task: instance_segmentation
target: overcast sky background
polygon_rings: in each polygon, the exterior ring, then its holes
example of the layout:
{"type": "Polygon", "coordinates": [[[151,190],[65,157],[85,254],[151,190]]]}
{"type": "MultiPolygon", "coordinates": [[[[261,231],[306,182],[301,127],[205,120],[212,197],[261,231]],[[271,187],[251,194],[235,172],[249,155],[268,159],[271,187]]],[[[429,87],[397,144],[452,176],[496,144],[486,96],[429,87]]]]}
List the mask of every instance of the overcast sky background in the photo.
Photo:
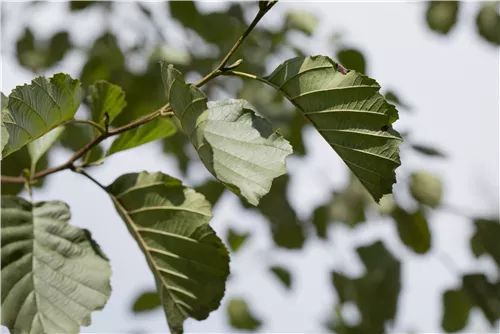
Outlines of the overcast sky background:
{"type": "MultiPolygon", "coordinates": [[[[413,142],[433,144],[448,154],[447,160],[429,161],[407,151],[402,156],[403,166],[398,169],[396,191],[405,192],[405,180],[411,171],[423,168],[440,175],[445,185],[445,204],[471,215],[489,216],[498,214],[499,162],[499,51],[477,36],[474,19],[478,3],[463,3],[460,13],[459,23],[448,36],[442,37],[430,32],[425,23],[425,3],[279,2],[261,23],[276,26],[289,8],[313,11],[320,18],[320,24],[311,40],[297,35],[297,41],[305,44],[310,53],[334,56],[328,38],[332,32],[340,32],[346,45],[359,48],[367,58],[369,75],[377,80],[384,90],[393,89],[414,108],[411,112],[400,112],[400,119],[394,126],[399,130],[411,127],[413,142]]],[[[402,260],[403,289],[400,296],[397,320],[391,332],[441,332],[441,293],[460,284],[460,276],[444,266],[440,259],[445,254],[451,255],[460,272],[484,270],[491,279],[499,275],[490,258],[480,258],[478,267],[468,243],[473,232],[471,221],[444,210],[431,215],[430,223],[433,234],[433,248],[427,256],[417,256],[403,246],[392,222],[372,220],[354,231],[337,225],[329,230],[330,240],[327,244],[310,237],[303,250],[297,252],[274,250],[265,220],[239,208],[237,197],[227,192],[215,209],[212,225],[221,237],[228,223],[234,228],[254,233],[249,242],[238,254],[231,256],[232,277],[228,283],[222,306],[204,322],[186,321],[186,331],[202,333],[235,332],[227,323],[225,306],[230,297],[245,297],[253,311],[264,322],[260,332],[275,333],[326,332],[322,326],[336,298],[329,281],[329,273],[333,268],[351,274],[361,274],[363,269],[353,250],[381,238],[387,247],[402,260]],[[296,284],[293,293],[288,293],[267,271],[268,264],[283,263],[291,269],[296,284]]],[[[63,200],[71,206],[73,224],[88,228],[111,260],[113,293],[104,310],[93,314],[93,324],[83,332],[104,333],[143,331],[160,333],[168,330],[161,310],[136,318],[130,310],[132,301],[142,289],[155,287],[153,278],[142,254],[114,209],[107,195],[81,176],[65,171],[47,179],[46,188],[34,192],[34,200],[63,200]]],[[[65,16],[67,3],[53,3],[48,6],[32,6],[27,16],[22,3],[8,3],[3,9],[1,88],[6,95],[17,85],[28,83],[33,75],[19,66],[15,57],[15,43],[29,17],[31,25],[43,38],[62,28],[69,29],[76,45],[89,45],[104,29],[99,13],[79,14],[77,18],[65,16]]],[[[300,216],[307,218],[316,206],[327,200],[332,189],[346,184],[347,169],[318,133],[307,131],[308,159],[302,160],[292,157],[288,159],[288,168],[293,176],[290,198],[300,216]]],[[[108,184],[124,172],[161,171],[182,178],[175,164],[162,153],[160,145],[151,144],[110,157],[105,165],[89,170],[101,183],[108,184]]],[[[132,24],[124,25],[122,20],[139,20],[133,4],[121,3],[117,17],[110,24],[124,46],[133,42],[132,24]]],[[[46,75],[63,71],[77,78],[84,57],[76,51],[46,75]]],[[[487,332],[489,327],[481,311],[473,310],[467,332],[487,332]]],[[[182,47],[184,37],[172,21],[163,23],[172,47],[182,47]]],[[[51,158],[54,165],[64,162],[71,153],[57,149],[51,158]]],[[[191,169],[188,184],[208,175],[202,169],[191,169]]],[[[148,3],[157,15],[166,17],[166,6],[161,3],[148,3]]],[[[203,3],[198,6],[208,11],[228,4],[224,3],[203,3]]],[[[269,70],[285,59],[277,59],[270,65],[269,70]]]]}

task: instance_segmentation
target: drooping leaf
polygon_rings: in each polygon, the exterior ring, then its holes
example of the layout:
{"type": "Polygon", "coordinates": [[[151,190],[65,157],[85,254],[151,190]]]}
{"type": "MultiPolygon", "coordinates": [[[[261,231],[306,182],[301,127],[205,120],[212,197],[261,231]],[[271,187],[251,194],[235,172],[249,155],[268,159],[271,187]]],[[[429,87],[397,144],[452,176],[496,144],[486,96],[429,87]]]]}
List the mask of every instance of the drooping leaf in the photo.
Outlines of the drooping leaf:
{"type": "Polygon", "coordinates": [[[483,1],[481,7],[477,14],[476,19],[476,25],[478,33],[487,41],[496,46],[500,45],[500,19],[499,6],[498,2],[494,1],[489,2],[483,1]]]}
{"type": "Polygon", "coordinates": [[[228,229],[228,230],[226,239],[231,251],[232,252],[236,253],[243,245],[250,236],[249,232],[240,233],[231,228],[228,229]]]}
{"type": "Polygon", "coordinates": [[[443,191],[442,186],[440,179],[436,176],[425,171],[419,171],[412,173],[410,180],[410,191],[412,195],[418,202],[429,206],[435,208],[440,205],[443,191]]]}
{"type": "Polygon", "coordinates": [[[460,5],[458,1],[429,1],[426,13],[426,17],[427,23],[430,29],[438,33],[443,34],[447,34],[455,25],[457,21],[459,6],[460,5]]]}
{"type": "Polygon", "coordinates": [[[476,229],[476,231],[471,240],[471,247],[473,252],[476,256],[480,256],[483,254],[489,254],[497,264],[498,268],[500,268],[500,223],[498,219],[494,220],[490,219],[475,219],[474,222],[476,229]]]}
{"type": "Polygon", "coordinates": [[[448,332],[456,332],[462,330],[467,324],[469,317],[469,313],[473,305],[471,303],[469,299],[465,293],[461,290],[448,290],[443,293],[443,306],[444,312],[441,324],[443,329],[448,332]]]}
{"type": "Polygon", "coordinates": [[[225,189],[223,185],[218,182],[214,180],[208,180],[203,184],[199,186],[195,187],[196,192],[198,192],[204,195],[206,199],[210,202],[212,206],[216,206],[215,205],[223,193],[225,189]]]}
{"type": "Polygon", "coordinates": [[[212,217],[210,204],[204,197],[193,190],[182,186],[181,181],[163,174],[142,172],[122,175],[107,188],[115,207],[143,252],[156,280],[157,288],[172,333],[183,333],[183,321],[189,317],[199,320],[207,318],[210,312],[217,309],[224,294],[225,282],[229,273],[229,259],[228,252],[208,223],[212,217]]]}
{"type": "Polygon", "coordinates": [[[483,312],[485,316],[492,325],[500,318],[500,281],[494,283],[490,282],[486,276],[482,274],[467,274],[462,277],[463,290],[467,295],[474,305],[478,306],[483,312]]]}
{"type": "Polygon", "coordinates": [[[30,170],[32,174],[35,173],[37,163],[40,159],[54,144],[58,140],[62,133],[65,129],[63,125],[50,131],[41,137],[31,142],[27,146],[28,152],[30,156],[31,160],[31,168],[30,170]]]}
{"type": "Polygon", "coordinates": [[[2,325],[7,326],[12,333],[80,333],[80,326],[88,326],[91,321],[91,312],[103,308],[111,293],[110,279],[111,273],[110,265],[100,249],[92,239],[89,232],[69,224],[70,214],[68,205],[57,201],[32,204],[21,198],[8,196],[2,198],[1,237],[2,268],[1,272],[2,288],[2,325]]]}
{"type": "Polygon", "coordinates": [[[167,118],[157,118],[151,121],[150,121],[144,125],[122,133],[114,140],[110,148],[106,154],[107,157],[115,153],[136,147],[171,136],[175,133],[176,129],[175,125],[167,118]]]}
{"type": "Polygon", "coordinates": [[[337,51],[337,58],[340,64],[341,64],[348,69],[357,71],[357,72],[365,74],[367,73],[366,68],[366,63],[364,55],[358,50],[350,48],[345,49],[337,51]]]}
{"type": "Polygon", "coordinates": [[[171,66],[162,62],[162,75],[172,109],[182,125],[205,166],[214,176],[231,190],[247,199],[250,204],[257,205],[262,196],[269,192],[273,179],[287,172],[285,158],[293,152],[289,143],[277,132],[273,132],[271,124],[253,112],[244,100],[226,100],[207,103],[207,98],[199,89],[191,85],[185,84],[181,74],[171,66]]]}
{"type": "Polygon", "coordinates": [[[357,249],[358,254],[366,268],[365,274],[358,278],[350,278],[340,273],[332,272],[332,282],[339,296],[341,303],[351,301],[355,303],[360,313],[362,318],[359,324],[352,328],[352,333],[383,333],[386,322],[395,318],[398,306],[398,300],[401,287],[401,268],[400,263],[384,246],[382,242],[378,241],[368,246],[364,246],[357,249]]]}
{"type": "Polygon", "coordinates": [[[248,306],[245,300],[237,298],[233,298],[235,299],[231,299],[227,305],[227,317],[228,315],[230,325],[235,328],[242,330],[246,330],[253,331],[257,330],[262,324],[260,320],[253,315],[248,306]]]}
{"type": "Polygon", "coordinates": [[[392,216],[397,225],[397,229],[400,237],[404,244],[410,248],[415,252],[419,254],[423,254],[429,251],[431,247],[431,235],[426,217],[422,211],[418,211],[411,213],[409,213],[401,207],[397,207],[392,211],[392,216]]]}
{"type": "Polygon", "coordinates": [[[270,270],[275,276],[287,289],[291,289],[292,285],[292,276],[289,270],[281,266],[274,266],[270,267],[270,270]]]}
{"type": "Polygon", "coordinates": [[[105,114],[107,114],[109,118],[109,124],[112,124],[113,121],[118,115],[125,108],[127,104],[125,100],[125,92],[118,86],[103,80],[100,80],[89,86],[88,91],[87,101],[90,107],[92,120],[101,124],[105,124],[105,114]]]}
{"type": "Polygon", "coordinates": [[[76,112],[81,102],[82,94],[79,81],[73,79],[67,74],[59,73],[48,79],[42,76],[35,78],[30,85],[19,86],[14,89],[9,96],[8,112],[2,115],[3,123],[6,127],[9,134],[9,140],[1,155],[5,157],[48,132],[63,122],[72,118],[76,112]]]}
{"type": "Polygon", "coordinates": [[[144,291],[136,298],[132,306],[132,311],[135,313],[141,313],[153,310],[157,308],[161,307],[161,301],[159,296],[156,291],[144,291]]]}
{"type": "Polygon", "coordinates": [[[311,36],[316,28],[318,24],[318,18],[312,13],[304,11],[298,11],[295,10],[287,12],[286,17],[286,26],[290,29],[297,30],[302,32],[309,36],[311,36]]]}
{"type": "Polygon", "coordinates": [[[263,79],[284,93],[287,98],[303,113],[350,168],[377,202],[384,194],[391,193],[395,179],[395,169],[400,165],[399,148],[402,138],[392,127],[392,123],[398,119],[398,113],[395,107],[387,102],[379,92],[380,87],[375,80],[353,71],[346,73],[338,68],[337,64],[327,57],[321,56],[299,57],[288,60],[282,64],[270,75],[263,79]]]}
{"type": "Polygon", "coordinates": [[[412,144],[411,147],[416,151],[422,154],[433,157],[439,157],[443,158],[447,156],[446,155],[437,149],[433,147],[428,146],[419,144],[412,144]]]}

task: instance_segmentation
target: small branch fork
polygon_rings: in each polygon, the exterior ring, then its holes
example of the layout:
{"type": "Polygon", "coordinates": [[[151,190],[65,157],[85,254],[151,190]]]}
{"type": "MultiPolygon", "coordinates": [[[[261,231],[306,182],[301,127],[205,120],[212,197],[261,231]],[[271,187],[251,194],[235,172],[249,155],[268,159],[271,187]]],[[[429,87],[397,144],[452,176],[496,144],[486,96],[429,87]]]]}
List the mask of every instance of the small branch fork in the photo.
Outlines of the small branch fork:
{"type": "MultiPolygon", "coordinates": [[[[113,130],[109,130],[109,116],[105,114],[105,122],[104,126],[90,120],[78,120],[72,119],[62,124],[73,123],[85,123],[94,127],[101,133],[72,156],[68,161],[61,165],[43,170],[31,176],[29,182],[32,183],[41,178],[46,176],[63,170],[70,169],[83,175],[89,178],[102,187],[98,182],[93,179],[81,169],[85,164],[75,167],[75,161],[82,157],[101,142],[110,137],[130,130],[145,124],[154,119],[160,117],[170,117],[174,115],[169,103],[145,117],[113,130]]],[[[226,66],[230,59],[239,47],[263,17],[278,1],[259,1],[259,11],[254,19],[240,38],[236,42],[216,68],[197,83],[194,86],[200,87],[217,77],[221,75],[225,72],[233,70],[241,64],[241,58],[231,65],[226,66]]],[[[1,175],[1,183],[26,183],[26,178],[22,176],[7,176],[1,175]]]]}

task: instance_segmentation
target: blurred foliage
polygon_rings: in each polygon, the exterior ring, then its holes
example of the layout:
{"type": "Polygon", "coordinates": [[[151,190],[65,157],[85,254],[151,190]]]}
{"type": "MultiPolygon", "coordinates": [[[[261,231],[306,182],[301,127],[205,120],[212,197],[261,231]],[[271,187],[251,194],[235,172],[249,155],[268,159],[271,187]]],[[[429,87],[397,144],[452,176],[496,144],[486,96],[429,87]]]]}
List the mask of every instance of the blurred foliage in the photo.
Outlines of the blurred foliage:
{"type": "MultiPolygon", "coordinates": [[[[124,32],[117,28],[132,24],[116,15],[117,2],[87,1],[70,1],[68,5],[68,20],[100,12],[99,20],[114,20],[88,45],[78,45],[67,30],[56,31],[46,38],[31,29],[29,20],[15,44],[16,57],[21,66],[33,72],[53,70],[71,52],[78,51],[84,63],[77,73],[88,96],[90,85],[101,79],[121,87],[126,96],[126,107],[113,121],[113,126],[120,126],[162,107],[167,101],[161,79],[158,61],[163,58],[187,75],[198,78],[212,70],[245,29],[257,7],[257,3],[239,2],[227,3],[216,11],[201,11],[197,3],[190,1],[165,2],[162,6],[170,16],[166,19],[153,11],[147,3],[132,3],[142,15],[135,42],[126,48],[124,32]],[[169,34],[175,34],[163,28],[161,20],[170,20],[180,32],[184,43],[181,48],[171,43],[169,34]],[[140,67],[130,65],[137,59],[145,60],[140,67]]],[[[377,210],[373,210],[374,202],[356,178],[350,175],[344,186],[336,188],[313,212],[310,217],[299,218],[288,196],[292,176],[285,175],[275,180],[270,191],[256,208],[241,203],[244,208],[265,217],[276,248],[300,251],[307,240],[327,239],[331,225],[338,224],[356,230],[364,228],[364,223],[381,217],[396,229],[402,242],[416,254],[427,254],[431,248],[433,237],[429,227],[432,210],[441,210],[444,199],[443,186],[439,178],[422,171],[411,175],[408,186],[413,197],[420,204],[416,209],[406,210],[398,197],[384,196],[377,210]]],[[[326,326],[333,332],[347,334],[374,334],[386,332],[387,324],[395,320],[401,285],[401,272],[404,265],[379,241],[370,245],[358,247],[357,252],[365,268],[363,275],[351,277],[334,268],[331,280],[340,302],[326,326]],[[342,315],[344,306],[353,302],[362,317],[357,325],[347,324],[342,315]]],[[[313,36],[321,22],[313,14],[302,11],[291,11],[271,27],[260,23],[233,57],[244,60],[238,70],[261,76],[267,75],[266,65],[290,54],[297,55],[315,53],[292,43],[290,32],[299,33],[301,38],[313,36]]],[[[303,136],[308,121],[278,92],[255,81],[223,77],[208,83],[203,89],[210,99],[228,95],[247,100],[258,113],[270,120],[293,146],[295,158],[303,159],[308,153],[303,136]]],[[[463,285],[443,293],[443,330],[453,332],[466,328],[471,308],[479,308],[492,324],[500,316],[500,281],[493,282],[480,273],[464,275],[457,269],[463,285]]],[[[472,220],[476,229],[471,240],[471,249],[476,256],[489,256],[500,269],[500,223],[497,218],[472,220]]],[[[427,3],[426,23],[431,30],[442,35],[449,34],[461,21],[460,3],[454,1],[436,1],[427,3]]],[[[192,167],[199,162],[184,132],[179,129],[171,136],[161,141],[164,154],[172,160],[185,178],[189,176],[192,167]]],[[[474,15],[478,37],[494,46],[500,45],[500,20],[498,3],[484,1],[474,15]]],[[[337,60],[347,68],[365,73],[369,70],[362,46],[337,47],[345,38],[333,31],[330,44],[337,60]]],[[[232,327],[243,330],[258,330],[262,324],[243,299],[232,299],[227,304],[227,316],[232,327]]],[[[88,125],[67,124],[58,144],[72,154],[87,144],[96,134],[88,125]]],[[[18,176],[31,165],[28,153],[25,147],[1,162],[3,175],[18,176]]],[[[223,186],[212,178],[194,187],[215,206],[225,192],[223,186]]],[[[132,311],[139,313],[159,307],[158,294],[150,290],[139,293],[132,306],[132,311]]],[[[227,243],[233,252],[244,252],[251,233],[229,228],[225,232],[227,243]]],[[[411,143],[408,148],[420,154],[422,159],[442,158],[447,155],[432,144],[411,143]]],[[[287,289],[295,288],[291,272],[282,265],[267,268],[287,289]]],[[[384,96],[401,110],[410,110],[410,106],[397,90],[387,90],[384,96]]],[[[102,122],[102,113],[93,108],[90,100],[81,109],[82,117],[102,122]]],[[[24,188],[21,184],[2,184],[2,194],[17,194],[24,188]]],[[[96,162],[104,153],[101,145],[84,157],[85,162],[96,162]]],[[[37,172],[50,166],[51,154],[43,156],[37,166],[37,172]]],[[[49,6],[47,2],[39,2],[36,6],[49,6]]],[[[35,187],[44,185],[42,180],[35,187]]]]}
{"type": "Polygon", "coordinates": [[[237,329],[254,331],[258,329],[261,325],[261,321],[252,314],[246,301],[242,299],[231,299],[227,305],[227,315],[231,326],[237,329]]]}

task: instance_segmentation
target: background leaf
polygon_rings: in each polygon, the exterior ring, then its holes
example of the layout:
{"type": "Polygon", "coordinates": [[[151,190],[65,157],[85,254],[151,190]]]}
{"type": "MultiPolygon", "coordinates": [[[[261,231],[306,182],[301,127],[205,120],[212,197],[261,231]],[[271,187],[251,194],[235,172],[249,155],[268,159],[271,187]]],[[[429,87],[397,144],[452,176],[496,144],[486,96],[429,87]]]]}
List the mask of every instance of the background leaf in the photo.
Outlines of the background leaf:
{"type": "Polygon", "coordinates": [[[412,144],[411,147],[416,151],[427,156],[435,157],[439,157],[443,158],[447,156],[439,150],[433,147],[424,145],[416,144],[412,144]]]}
{"type": "Polygon", "coordinates": [[[485,253],[490,255],[496,263],[498,268],[500,268],[500,243],[498,242],[500,239],[500,223],[498,219],[475,219],[474,222],[476,229],[476,231],[471,240],[471,245],[473,252],[476,256],[480,256],[485,253]]]}
{"type": "Polygon", "coordinates": [[[499,5],[497,1],[493,1],[482,2],[481,7],[477,14],[476,19],[476,25],[478,33],[487,41],[496,46],[500,45],[500,22],[499,5]]]}
{"type": "Polygon", "coordinates": [[[288,60],[279,66],[272,74],[264,79],[281,90],[290,101],[304,113],[314,126],[354,173],[377,202],[385,194],[392,192],[392,186],[395,182],[395,169],[400,165],[399,146],[402,140],[399,134],[393,130],[391,125],[398,117],[398,113],[394,106],[386,102],[384,98],[379,92],[380,87],[376,81],[354,71],[344,74],[337,70],[337,64],[327,57],[321,56],[299,57],[288,60]]]}
{"type": "Polygon", "coordinates": [[[311,36],[316,28],[318,24],[318,18],[312,13],[305,11],[291,11],[287,12],[285,21],[288,29],[297,30],[302,32],[309,36],[311,36]]]}
{"type": "Polygon", "coordinates": [[[412,173],[410,179],[410,191],[412,195],[418,202],[429,206],[435,208],[440,205],[443,191],[442,186],[440,179],[436,176],[428,172],[424,171],[419,171],[412,173]]]}
{"type": "Polygon", "coordinates": [[[460,5],[458,1],[429,1],[426,13],[426,18],[428,27],[436,33],[445,34],[449,33],[455,25],[457,21],[458,13],[460,5]]]}
{"type": "Polygon", "coordinates": [[[397,225],[397,229],[400,237],[404,244],[410,248],[415,252],[419,254],[423,254],[429,251],[431,247],[431,236],[427,220],[424,213],[421,211],[416,211],[412,213],[409,213],[401,207],[396,207],[392,212],[392,216],[397,225]]]}
{"type": "Polygon", "coordinates": [[[227,305],[227,313],[229,320],[230,325],[235,328],[242,330],[246,330],[253,331],[257,330],[261,325],[261,321],[252,314],[245,300],[237,298],[233,298],[235,299],[231,299],[227,305]]]}
{"type": "Polygon", "coordinates": [[[153,310],[157,308],[161,307],[161,301],[159,296],[156,291],[144,291],[136,298],[133,304],[132,309],[133,313],[141,313],[153,310]]]}
{"type": "Polygon", "coordinates": [[[107,187],[115,207],[143,252],[155,277],[158,291],[166,314],[170,329],[174,333],[182,333],[184,320],[189,317],[199,320],[207,318],[210,312],[217,309],[224,294],[225,282],[229,274],[229,257],[226,248],[208,224],[212,217],[210,204],[203,196],[188,188],[182,186],[181,181],[163,174],[142,172],[138,174],[124,174],[107,187]]]}
{"type": "Polygon", "coordinates": [[[102,252],[97,248],[88,231],[69,225],[70,214],[68,206],[61,202],[43,202],[32,204],[18,197],[2,197],[2,222],[1,234],[2,268],[1,272],[2,288],[2,324],[8,327],[11,332],[50,333],[79,333],[81,326],[87,326],[91,323],[90,312],[103,308],[111,293],[110,279],[111,269],[107,259],[103,258],[102,252]]]}
{"type": "Polygon", "coordinates": [[[345,49],[337,51],[337,58],[340,64],[341,64],[348,69],[356,71],[363,74],[367,73],[366,68],[366,61],[364,55],[358,50],[350,48],[345,49]]]}
{"type": "Polygon", "coordinates": [[[228,230],[226,239],[231,251],[231,252],[236,253],[243,246],[250,235],[248,232],[240,233],[231,228],[228,229],[228,230]]]}
{"type": "Polygon", "coordinates": [[[144,125],[122,133],[117,136],[105,156],[109,156],[115,153],[140,146],[145,144],[171,136],[176,132],[176,127],[168,118],[157,118],[151,121],[150,121],[144,125]]]}
{"type": "Polygon", "coordinates": [[[292,276],[289,270],[281,266],[273,266],[269,268],[271,269],[270,270],[274,275],[287,289],[291,289],[292,285],[292,276]]]}
{"type": "Polygon", "coordinates": [[[109,124],[112,124],[113,121],[126,106],[127,104],[125,100],[125,92],[118,86],[105,81],[98,81],[88,87],[88,92],[87,101],[90,107],[92,120],[100,124],[104,124],[105,114],[107,113],[109,117],[109,124]]]}
{"type": "Polygon", "coordinates": [[[466,325],[468,321],[470,311],[473,306],[466,295],[462,290],[447,290],[443,295],[443,304],[444,312],[442,320],[442,328],[448,332],[456,332],[462,330],[466,325]]]}

